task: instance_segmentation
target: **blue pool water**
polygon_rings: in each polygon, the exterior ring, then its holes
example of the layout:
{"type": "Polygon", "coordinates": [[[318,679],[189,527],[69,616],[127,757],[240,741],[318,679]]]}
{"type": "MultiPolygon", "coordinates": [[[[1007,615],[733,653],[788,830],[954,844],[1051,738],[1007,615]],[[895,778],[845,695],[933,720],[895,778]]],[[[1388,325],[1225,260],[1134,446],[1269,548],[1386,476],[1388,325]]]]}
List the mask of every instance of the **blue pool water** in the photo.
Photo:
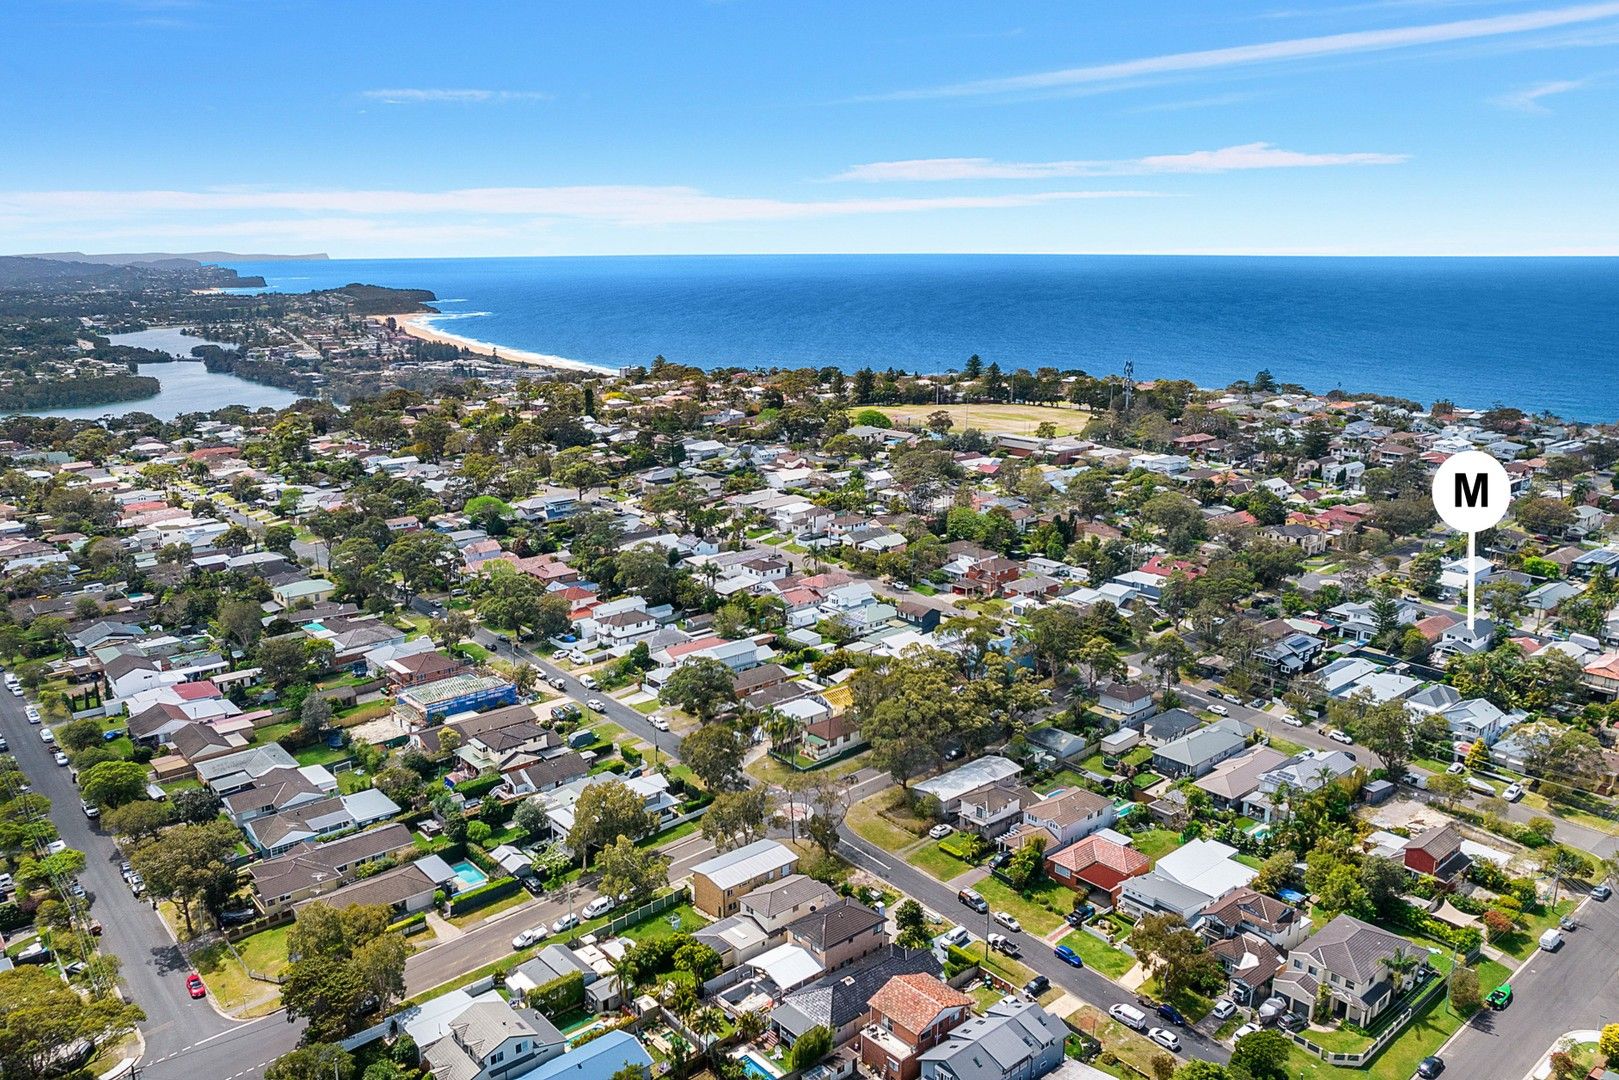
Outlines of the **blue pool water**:
{"type": "Polygon", "coordinates": [[[477,867],[466,860],[452,864],[451,868],[455,873],[459,883],[459,889],[464,890],[481,886],[487,882],[487,876],[477,867]]]}
{"type": "Polygon", "coordinates": [[[744,1053],[739,1059],[746,1075],[754,1080],[777,1080],[777,1074],[767,1069],[752,1053],[744,1053]]]}

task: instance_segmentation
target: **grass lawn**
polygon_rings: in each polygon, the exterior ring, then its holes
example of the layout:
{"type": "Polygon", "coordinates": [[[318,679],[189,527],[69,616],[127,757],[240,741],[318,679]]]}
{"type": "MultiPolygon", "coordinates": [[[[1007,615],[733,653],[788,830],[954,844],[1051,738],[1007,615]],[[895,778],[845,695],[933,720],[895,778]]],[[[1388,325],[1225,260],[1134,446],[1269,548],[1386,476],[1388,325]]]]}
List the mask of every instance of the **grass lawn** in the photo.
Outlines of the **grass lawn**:
{"type": "Polygon", "coordinates": [[[221,1008],[235,1017],[246,1018],[268,1015],[279,1007],[279,986],[252,979],[230,953],[223,941],[192,952],[189,957],[190,963],[203,979],[207,989],[221,1008]]]}
{"type": "Polygon", "coordinates": [[[1303,745],[1272,734],[1268,737],[1270,747],[1281,753],[1290,756],[1302,753],[1304,749],[1303,745]]]}
{"type": "MultiPolygon", "coordinates": [[[[1574,901],[1565,897],[1553,907],[1548,907],[1539,915],[1526,916],[1524,928],[1494,939],[1491,944],[1519,960],[1526,959],[1538,949],[1538,939],[1545,930],[1557,925],[1560,918],[1574,908],[1574,901]]],[[[1494,984],[1483,987],[1486,993],[1494,984]]]]}
{"type": "Polygon", "coordinates": [[[897,788],[891,788],[869,797],[851,806],[846,815],[846,821],[857,834],[872,843],[888,851],[897,851],[910,845],[920,838],[921,832],[914,833],[900,827],[883,815],[882,811],[890,807],[902,797],[897,788]]]}
{"type": "Polygon", "coordinates": [[[1256,870],[1262,869],[1263,864],[1263,860],[1256,856],[1244,853],[1240,853],[1232,857],[1232,860],[1256,870]]]}
{"type": "Polygon", "coordinates": [[[710,920],[688,903],[684,903],[624,931],[623,935],[638,943],[643,941],[669,937],[677,933],[690,933],[707,925],[710,920]],[[678,931],[670,922],[671,916],[678,917],[678,931]]]}
{"type": "Polygon", "coordinates": [[[472,641],[465,641],[456,645],[452,650],[464,656],[475,663],[485,663],[491,654],[486,648],[472,641]]]}
{"type": "Polygon", "coordinates": [[[970,865],[943,849],[939,841],[932,841],[906,856],[907,861],[943,882],[948,882],[969,869],[970,865]]]}
{"type": "Polygon", "coordinates": [[[701,825],[701,819],[694,819],[679,824],[663,832],[637,842],[637,846],[646,847],[661,847],[700,831],[701,825]]]}
{"type": "MultiPolygon", "coordinates": [[[[1213,1005],[1213,999],[1188,989],[1166,998],[1168,1002],[1181,1012],[1189,1021],[1196,1023],[1208,1014],[1213,1005]]],[[[1155,978],[1149,979],[1143,984],[1142,991],[1155,1000],[1164,1000],[1155,978]]]]}
{"type": "Polygon", "coordinates": [[[346,759],[349,755],[349,750],[345,747],[333,748],[326,746],[323,742],[297,750],[293,755],[300,766],[319,765],[327,765],[346,759]]]}
{"type": "Polygon", "coordinates": [[[1086,1005],[1072,1014],[1070,1018],[1080,1030],[1088,1032],[1101,1042],[1105,1050],[1137,1070],[1140,1076],[1149,1077],[1155,1075],[1152,1065],[1153,1060],[1161,1055],[1168,1057],[1168,1052],[1147,1039],[1113,1020],[1094,1006],[1086,1005]]]}
{"type": "Polygon", "coordinates": [[[781,786],[790,776],[813,776],[819,778],[841,779],[858,771],[869,763],[869,752],[861,751],[822,767],[806,771],[795,770],[769,754],[765,754],[747,766],[745,771],[757,779],[767,784],[781,786]]]}
{"type": "Polygon", "coordinates": [[[1135,960],[1131,956],[1084,931],[1074,931],[1063,938],[1061,944],[1068,946],[1084,960],[1085,964],[1111,980],[1117,981],[1134,966],[1135,960]]]}
{"type": "MultiPolygon", "coordinates": [[[[1026,404],[977,403],[973,404],[933,404],[877,407],[895,423],[925,425],[927,418],[935,412],[942,411],[951,416],[957,431],[972,427],[980,430],[1014,432],[1030,434],[1042,423],[1052,423],[1057,436],[1080,433],[1090,421],[1091,415],[1088,409],[1026,404]]],[[[850,412],[858,412],[872,406],[862,406],[850,412]]]]}
{"type": "Polygon", "coordinates": [[[1002,881],[993,877],[987,877],[973,887],[990,903],[992,911],[1007,911],[1015,917],[1027,932],[1042,936],[1062,925],[1062,914],[1072,910],[1075,893],[1063,886],[1043,879],[1030,892],[1033,900],[1026,900],[1002,881]]]}
{"type": "Polygon", "coordinates": [[[451,917],[447,920],[453,925],[464,928],[483,921],[503,912],[522,905],[532,899],[527,891],[520,889],[510,895],[466,914],[451,917]]]}
{"type": "MultiPolygon", "coordinates": [[[[1054,774],[1051,778],[1038,785],[1036,789],[1040,794],[1047,794],[1060,789],[1068,789],[1086,786],[1083,779],[1075,770],[1063,769],[1054,774]]],[[[1099,755],[1096,759],[1097,765],[1093,768],[1088,757],[1081,763],[1081,767],[1106,775],[1110,770],[1101,765],[1099,755]]]]}
{"type": "Polygon", "coordinates": [[[1152,828],[1131,834],[1134,846],[1141,854],[1154,861],[1175,850],[1181,846],[1180,834],[1170,830],[1158,828],[1152,828]]]}
{"type": "Polygon", "coordinates": [[[981,982],[977,982],[969,992],[975,1001],[978,1012],[983,1013],[991,1006],[999,1002],[1005,996],[1003,992],[993,987],[986,986],[981,982]]]}
{"type": "Polygon", "coordinates": [[[288,965],[287,950],[287,938],[293,923],[251,935],[235,944],[247,967],[264,974],[280,975],[288,965]]]}

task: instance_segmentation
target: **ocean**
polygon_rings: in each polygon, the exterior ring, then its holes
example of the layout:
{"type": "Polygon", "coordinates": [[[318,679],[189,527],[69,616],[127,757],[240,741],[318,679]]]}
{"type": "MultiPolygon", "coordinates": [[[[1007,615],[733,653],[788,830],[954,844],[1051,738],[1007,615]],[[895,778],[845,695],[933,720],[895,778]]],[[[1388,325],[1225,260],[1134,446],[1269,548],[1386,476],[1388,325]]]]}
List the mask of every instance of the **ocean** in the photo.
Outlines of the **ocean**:
{"type": "Polygon", "coordinates": [[[831,255],[363,260],[238,264],[243,274],[262,274],[274,291],[303,291],[355,282],[430,289],[441,299],[438,329],[480,340],[610,367],[649,363],[654,356],[706,368],[832,366],[929,372],[957,368],[973,353],[1008,370],[1048,365],[1108,375],[1132,360],[1137,379],[1184,378],[1213,388],[1264,370],[1322,393],[1336,388],[1485,407],[1500,403],[1587,421],[1619,421],[1619,260],[1594,258],[1297,258],[1109,256],[831,255]]]}

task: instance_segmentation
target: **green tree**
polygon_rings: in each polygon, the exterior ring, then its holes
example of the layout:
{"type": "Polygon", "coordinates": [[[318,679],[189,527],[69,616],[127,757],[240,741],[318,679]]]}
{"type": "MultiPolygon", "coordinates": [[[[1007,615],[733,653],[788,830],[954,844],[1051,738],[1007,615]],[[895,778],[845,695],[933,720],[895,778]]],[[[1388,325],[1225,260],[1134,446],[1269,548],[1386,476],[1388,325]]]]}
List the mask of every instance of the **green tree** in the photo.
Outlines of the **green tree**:
{"type": "Polygon", "coordinates": [[[822,1025],[816,1025],[803,1032],[792,1045],[790,1051],[790,1066],[796,1071],[803,1071],[815,1065],[831,1051],[833,1043],[833,1036],[830,1029],[822,1025]]]}
{"type": "Polygon", "coordinates": [[[1200,1059],[1195,1059],[1182,1064],[1173,1075],[1174,1080],[1236,1080],[1228,1066],[1200,1059]]]}
{"type": "Polygon", "coordinates": [[[628,894],[628,903],[636,905],[650,899],[655,892],[666,884],[668,879],[669,860],[652,849],[639,847],[627,836],[620,835],[614,843],[603,848],[597,858],[597,866],[600,876],[600,889],[603,894],[616,897],[628,894]]]}
{"type": "Polygon", "coordinates": [[[1231,1060],[1232,1069],[1244,1071],[1255,1080],[1286,1080],[1290,1042],[1281,1034],[1273,1029],[1250,1033],[1237,1041],[1231,1060]]]}
{"type": "Polygon", "coordinates": [[[666,681],[659,693],[660,703],[677,707],[701,720],[706,725],[725,707],[736,701],[734,672],[722,662],[706,657],[682,665],[666,681]]]}
{"type": "Polygon", "coordinates": [[[1007,875],[1015,888],[1021,891],[1031,888],[1037,883],[1043,871],[1043,854],[1045,843],[1043,837],[1033,836],[1024,842],[1013,855],[1006,868],[1007,875]]]}
{"type": "Polygon", "coordinates": [[[1603,1026],[1599,1034],[1598,1049],[1608,1060],[1610,1066],[1619,1062],[1619,1023],[1611,1023],[1603,1026]]]}
{"type": "Polygon", "coordinates": [[[623,783],[615,780],[589,786],[580,795],[575,806],[575,822],[568,838],[568,845],[583,863],[593,849],[600,849],[622,837],[637,839],[649,833],[655,824],[642,798],[623,783]]]}
{"type": "Polygon", "coordinates": [[[715,796],[713,802],[703,817],[701,826],[704,837],[712,841],[718,851],[725,852],[763,838],[766,832],[770,809],[769,792],[762,786],[752,786],[739,791],[722,791],[715,796]]]}
{"type": "Polygon", "coordinates": [[[304,1018],[310,1022],[304,1038],[313,1042],[336,1041],[362,1028],[371,1016],[385,1014],[404,994],[404,965],[409,950],[402,935],[387,931],[393,915],[387,905],[350,905],[340,909],[318,901],[302,908],[287,938],[288,955],[296,958],[287,969],[281,999],[290,1018],[304,1018]]]}
{"type": "Polygon", "coordinates": [[[899,932],[895,941],[900,947],[910,949],[923,949],[929,947],[931,936],[928,932],[923,909],[916,900],[908,898],[900,903],[895,913],[896,922],[899,932]]]}
{"type": "Polygon", "coordinates": [[[333,1042],[317,1042],[299,1047],[277,1059],[266,1069],[265,1080],[353,1080],[356,1068],[355,1057],[333,1042]]]}
{"type": "Polygon", "coordinates": [[[231,822],[221,819],[204,824],[183,824],[172,827],[138,847],[130,855],[130,863],[145,881],[149,892],[154,896],[170,900],[180,908],[188,936],[193,932],[193,907],[197,902],[214,909],[235,891],[238,881],[233,862],[240,833],[231,822]]]}
{"type": "Polygon", "coordinates": [[[1142,918],[1131,935],[1131,943],[1157,981],[1162,997],[1173,998],[1188,989],[1206,990],[1223,982],[1223,971],[1217,958],[1209,952],[1201,936],[1189,928],[1179,916],[1169,914],[1142,918]]]}
{"type": "Polygon", "coordinates": [[[1476,970],[1458,963],[1451,972],[1448,982],[1449,1001],[1452,1009],[1465,1016],[1477,1009],[1481,1002],[1480,981],[1476,970]]]}
{"type": "Polygon", "coordinates": [[[57,726],[53,731],[57,744],[69,751],[75,751],[98,745],[102,742],[102,725],[94,719],[87,718],[71,721],[57,726]]]}
{"type": "Polygon", "coordinates": [[[138,800],[104,812],[101,821],[104,829],[115,836],[137,843],[151,838],[174,821],[174,815],[168,803],[151,800],[138,800]]]}
{"type": "Polygon", "coordinates": [[[107,761],[95,765],[81,774],[79,780],[81,796],[84,800],[105,810],[118,807],[144,797],[148,778],[148,767],[132,761],[107,761]]]}
{"type": "Polygon", "coordinates": [[[65,982],[55,971],[35,966],[22,966],[0,973],[0,1074],[10,1080],[27,1080],[64,1075],[59,1056],[63,1048],[85,1039],[95,1045],[110,1044],[133,1030],[146,1016],[135,1004],[127,1004],[115,995],[85,996],[65,982]]]}
{"type": "Polygon", "coordinates": [[[1262,862],[1257,875],[1250,884],[1255,891],[1268,894],[1274,894],[1280,889],[1287,886],[1293,877],[1295,857],[1291,851],[1285,849],[1271,854],[1262,862]]]}
{"type": "Polygon", "coordinates": [[[708,723],[683,739],[680,746],[680,757],[710,792],[717,794],[721,792],[742,790],[747,785],[747,778],[742,769],[745,747],[742,735],[729,725],[722,723],[708,723]]]}

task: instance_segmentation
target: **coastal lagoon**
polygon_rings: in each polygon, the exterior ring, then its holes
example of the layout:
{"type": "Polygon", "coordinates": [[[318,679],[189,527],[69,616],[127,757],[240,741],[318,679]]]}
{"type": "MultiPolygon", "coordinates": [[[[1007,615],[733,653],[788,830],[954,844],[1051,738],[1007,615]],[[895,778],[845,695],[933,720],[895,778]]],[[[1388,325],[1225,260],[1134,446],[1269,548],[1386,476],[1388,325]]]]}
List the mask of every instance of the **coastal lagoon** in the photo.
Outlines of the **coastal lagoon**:
{"type": "MultiPolygon", "coordinates": [[[[175,362],[137,365],[137,374],[158,378],[161,388],[155,396],[136,400],[73,408],[50,408],[26,411],[29,415],[58,416],[73,419],[94,419],[143,411],[161,420],[172,420],[183,413],[212,411],[237,404],[249,408],[284,408],[299,399],[297,394],[283,389],[259,384],[228,374],[209,372],[201,362],[189,359],[175,362]]],[[[171,353],[178,357],[189,357],[191,347],[211,342],[182,333],[179,328],[168,327],[108,336],[112,344],[133,346],[171,353]]]]}
{"type": "Polygon", "coordinates": [[[1294,258],[1110,256],[828,255],[756,256],[345,260],[237,264],[239,273],[263,275],[272,291],[305,291],[356,282],[432,290],[441,300],[436,329],[492,343],[610,367],[649,363],[655,355],[699,367],[780,366],[895,367],[918,373],[958,368],[972,352],[1007,369],[1048,365],[1106,375],[1133,359],[1137,378],[1182,378],[1217,387],[1267,368],[1277,377],[1323,392],[1336,388],[1408,396],[1426,405],[1441,397],[1475,408],[1500,403],[1592,421],[1619,419],[1619,260],[1570,258],[1294,258]]]}

